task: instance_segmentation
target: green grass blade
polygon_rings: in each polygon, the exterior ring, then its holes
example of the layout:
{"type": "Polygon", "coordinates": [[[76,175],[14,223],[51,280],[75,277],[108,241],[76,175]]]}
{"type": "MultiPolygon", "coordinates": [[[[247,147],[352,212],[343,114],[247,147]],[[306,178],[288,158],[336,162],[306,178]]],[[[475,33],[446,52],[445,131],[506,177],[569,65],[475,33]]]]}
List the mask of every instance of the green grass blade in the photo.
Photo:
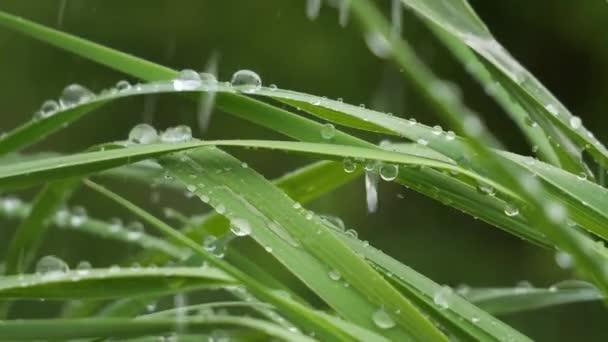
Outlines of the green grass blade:
{"type": "Polygon", "coordinates": [[[218,270],[211,268],[195,268],[171,267],[169,268],[106,269],[75,270],[66,272],[54,272],[42,274],[32,274],[8,276],[0,278],[0,298],[7,299],[33,299],[37,298],[52,299],[96,299],[119,298],[126,296],[137,296],[171,294],[186,290],[209,288],[217,288],[234,285],[234,280],[218,270]]]}
{"type": "MultiPolygon", "coordinates": [[[[314,214],[303,209],[259,175],[249,168],[242,168],[239,161],[217,150],[209,149],[202,149],[196,152],[163,158],[160,163],[185,184],[192,184],[192,174],[197,175],[194,192],[202,198],[209,198],[209,203],[231,220],[245,219],[252,228],[252,236],[261,246],[273,248],[271,253],[344,317],[368,329],[378,331],[378,327],[372,323],[371,316],[383,306],[387,312],[401,312],[394,315],[395,321],[407,328],[414,336],[432,336],[433,339],[441,337],[406,300],[401,297],[357,256],[334,237],[314,214]],[[346,289],[327,275],[332,269],[340,272],[342,278],[350,284],[346,289]],[[357,300],[360,295],[352,291],[356,289],[366,296],[357,300]],[[294,252],[307,257],[303,258],[292,257],[294,252]],[[308,253],[314,255],[319,261],[315,262],[308,253]],[[225,168],[230,168],[232,172],[224,172],[225,168]],[[314,273],[304,274],[310,272],[314,269],[314,273]]],[[[395,328],[383,332],[380,328],[380,334],[398,333],[395,328]]]]}
{"type": "MultiPolygon", "coordinates": [[[[31,340],[44,340],[90,338],[125,338],[149,335],[155,335],[174,332],[176,325],[175,318],[155,319],[107,318],[104,319],[97,318],[93,319],[79,319],[27,320],[5,321],[0,326],[0,341],[31,340]]],[[[201,317],[184,319],[180,326],[191,333],[211,332],[216,329],[252,329],[263,333],[267,336],[290,341],[299,341],[306,342],[315,340],[307,336],[297,333],[293,333],[279,326],[258,319],[223,315],[216,315],[208,317],[201,317]]]]}
{"type": "Polygon", "coordinates": [[[24,273],[31,264],[36,255],[39,246],[43,240],[45,234],[51,217],[60,208],[75,189],[79,183],[79,179],[69,179],[47,185],[39,193],[34,202],[33,206],[28,215],[22,222],[13,236],[12,240],[6,255],[6,274],[24,273]]]}
{"type": "Polygon", "coordinates": [[[535,310],[553,306],[560,305],[592,301],[600,301],[605,298],[600,292],[588,283],[577,281],[565,281],[547,288],[524,287],[512,288],[475,288],[469,290],[463,295],[470,301],[492,314],[501,315],[512,314],[531,310],[535,310]]]}

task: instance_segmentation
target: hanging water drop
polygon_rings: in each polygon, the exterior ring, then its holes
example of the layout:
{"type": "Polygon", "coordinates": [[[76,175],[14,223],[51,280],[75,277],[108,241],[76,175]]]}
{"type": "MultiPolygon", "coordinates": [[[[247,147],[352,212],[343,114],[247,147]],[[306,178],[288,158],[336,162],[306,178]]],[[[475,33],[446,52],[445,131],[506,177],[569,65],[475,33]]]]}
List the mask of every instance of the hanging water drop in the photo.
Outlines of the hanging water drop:
{"type": "Polygon", "coordinates": [[[322,5],[322,0],[307,0],[306,5],[306,16],[311,20],[315,20],[319,15],[322,5]]]}
{"type": "Polygon", "coordinates": [[[250,224],[247,220],[240,218],[236,218],[231,220],[231,225],[230,229],[233,234],[237,236],[246,236],[250,234],[252,229],[250,224]]]}
{"type": "Polygon", "coordinates": [[[243,92],[248,93],[254,93],[261,88],[262,84],[261,78],[258,74],[253,71],[249,70],[239,70],[233,74],[231,82],[232,86],[236,89],[243,92]]]}
{"type": "Polygon", "coordinates": [[[355,162],[351,159],[349,158],[345,158],[343,161],[343,165],[344,171],[348,173],[352,173],[356,170],[357,166],[355,162]]]}
{"type": "Polygon", "coordinates": [[[196,71],[189,69],[183,69],[173,81],[173,86],[176,91],[184,91],[193,90],[201,86],[201,79],[200,75],[196,71]]]}
{"type": "Polygon", "coordinates": [[[158,134],[155,128],[147,124],[143,123],[135,126],[130,130],[128,138],[129,141],[136,144],[149,144],[158,141],[158,134]]]}
{"type": "Polygon", "coordinates": [[[57,257],[52,255],[50,255],[42,258],[37,262],[36,267],[36,273],[42,275],[57,274],[61,274],[69,271],[69,267],[64,261],[57,257]]]}
{"type": "Polygon", "coordinates": [[[59,100],[60,105],[64,108],[68,108],[84,102],[89,100],[94,97],[94,94],[88,89],[78,84],[73,84],[64,88],[59,100]]]}
{"type": "Polygon", "coordinates": [[[379,170],[381,178],[386,181],[392,181],[396,179],[398,175],[399,171],[399,169],[398,165],[394,164],[384,164],[380,166],[380,170],[379,170]]]}
{"type": "Polygon", "coordinates": [[[336,130],[333,124],[329,123],[325,123],[321,129],[321,137],[326,140],[330,140],[333,139],[336,133],[336,130]]]}
{"type": "Polygon", "coordinates": [[[71,215],[69,221],[70,225],[73,227],[78,227],[85,223],[88,219],[87,213],[85,209],[83,207],[77,206],[72,209],[71,215]]]}
{"type": "Polygon", "coordinates": [[[339,0],[338,10],[339,12],[339,23],[341,27],[346,27],[348,23],[349,19],[350,9],[350,1],[352,0],[339,0]]]}
{"type": "Polygon", "coordinates": [[[372,320],[377,327],[381,329],[388,329],[392,328],[396,325],[395,322],[391,316],[382,308],[380,308],[380,309],[374,312],[372,316],[372,320]]]}
{"type": "Polygon", "coordinates": [[[186,142],[192,139],[192,132],[190,127],[185,125],[179,125],[179,126],[167,128],[160,136],[160,141],[168,143],[175,143],[186,142]]]}

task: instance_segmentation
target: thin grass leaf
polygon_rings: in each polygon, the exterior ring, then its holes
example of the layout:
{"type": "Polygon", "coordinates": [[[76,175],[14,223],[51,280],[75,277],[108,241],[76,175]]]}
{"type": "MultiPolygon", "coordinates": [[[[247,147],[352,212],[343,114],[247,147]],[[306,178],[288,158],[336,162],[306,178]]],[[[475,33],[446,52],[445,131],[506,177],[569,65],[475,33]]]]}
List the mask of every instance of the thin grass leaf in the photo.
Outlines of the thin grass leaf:
{"type": "MultiPolygon", "coordinates": [[[[170,333],[174,331],[176,327],[175,318],[154,319],[108,318],[96,318],[94,319],[76,319],[30,320],[4,321],[0,327],[0,340],[5,341],[91,338],[123,338],[170,333]]],[[[315,341],[309,337],[298,333],[294,333],[274,324],[257,319],[242,317],[222,315],[216,315],[208,317],[201,317],[184,319],[180,324],[181,328],[190,333],[212,332],[217,329],[252,329],[263,333],[267,336],[290,341],[315,341]]]]}
{"type": "Polygon", "coordinates": [[[489,313],[497,315],[504,315],[517,313],[532,310],[536,310],[559,305],[592,301],[600,301],[606,298],[602,294],[589,283],[578,281],[564,281],[547,288],[526,287],[508,288],[476,288],[467,290],[464,295],[468,300],[482,308],[489,313]]]}
{"type": "Polygon", "coordinates": [[[51,299],[96,299],[119,298],[126,296],[138,296],[171,294],[187,290],[210,288],[219,288],[234,285],[234,280],[221,271],[211,268],[194,268],[173,267],[167,268],[113,269],[94,269],[76,270],[64,272],[58,271],[41,274],[27,274],[1,277],[0,282],[0,299],[34,299],[38,298],[51,299]]]}

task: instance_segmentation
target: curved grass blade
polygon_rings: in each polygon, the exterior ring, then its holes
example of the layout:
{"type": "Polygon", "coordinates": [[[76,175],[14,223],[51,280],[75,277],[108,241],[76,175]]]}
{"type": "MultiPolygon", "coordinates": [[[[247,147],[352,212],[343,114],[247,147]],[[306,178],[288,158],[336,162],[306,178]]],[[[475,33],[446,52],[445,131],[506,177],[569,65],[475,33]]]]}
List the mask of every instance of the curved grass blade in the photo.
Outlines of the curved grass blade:
{"type": "Polygon", "coordinates": [[[605,297],[597,290],[591,284],[579,281],[564,281],[547,288],[481,288],[469,289],[464,295],[468,300],[482,308],[487,312],[498,315],[503,315],[544,308],[559,305],[592,301],[602,301],[605,297]]]}
{"type": "Polygon", "coordinates": [[[420,307],[424,309],[432,318],[443,325],[451,332],[465,340],[477,340],[486,341],[490,340],[501,341],[508,339],[515,341],[531,341],[527,337],[469,302],[450,292],[445,292],[445,302],[440,306],[435,302],[438,293],[442,287],[426,277],[375,248],[343,233],[337,235],[354,250],[362,255],[384,273],[420,307]]]}
{"type": "MultiPolygon", "coordinates": [[[[65,319],[4,321],[0,326],[0,341],[64,339],[91,338],[123,338],[170,333],[176,330],[176,318],[152,319],[108,318],[96,318],[92,319],[65,319]]],[[[180,327],[191,333],[211,332],[217,329],[250,329],[261,332],[268,336],[290,341],[299,341],[306,342],[315,340],[307,336],[298,333],[294,333],[274,324],[259,319],[222,315],[216,315],[208,317],[187,318],[179,322],[180,327]]]]}
{"type": "Polygon", "coordinates": [[[68,179],[49,184],[43,188],[37,196],[29,213],[18,228],[12,239],[5,258],[6,266],[5,274],[13,274],[25,272],[32,262],[34,258],[48,226],[49,218],[60,208],[75,189],[79,183],[79,179],[68,179]]]}
{"type": "Polygon", "coordinates": [[[326,339],[333,340],[352,340],[353,338],[349,332],[338,329],[317,313],[309,308],[286,298],[271,291],[255,279],[224,261],[216,257],[207,251],[198,244],[181,233],[124,198],[88,180],[85,184],[129,210],[141,218],[164,235],[188,248],[206,261],[230,275],[239,281],[260,298],[271,303],[298,324],[304,328],[312,331],[326,339]]]}
{"type": "Polygon", "coordinates": [[[218,270],[210,268],[195,268],[172,267],[168,268],[106,269],[75,270],[66,272],[54,272],[42,274],[33,274],[6,276],[0,279],[0,299],[33,299],[37,298],[52,299],[96,299],[119,298],[127,296],[138,296],[170,294],[186,290],[209,288],[217,288],[234,285],[234,280],[218,270]]]}

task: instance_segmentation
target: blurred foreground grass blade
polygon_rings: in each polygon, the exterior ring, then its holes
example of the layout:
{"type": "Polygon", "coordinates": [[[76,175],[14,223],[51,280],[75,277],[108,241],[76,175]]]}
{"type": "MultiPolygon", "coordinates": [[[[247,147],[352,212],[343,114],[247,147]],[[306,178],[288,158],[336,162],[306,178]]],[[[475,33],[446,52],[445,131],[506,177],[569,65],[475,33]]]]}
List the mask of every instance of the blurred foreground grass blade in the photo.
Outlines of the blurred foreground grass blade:
{"type": "Polygon", "coordinates": [[[602,294],[589,283],[573,280],[575,281],[564,281],[547,288],[524,287],[510,288],[476,288],[467,290],[464,296],[470,301],[490,313],[498,315],[511,314],[525,311],[541,309],[552,306],[591,301],[600,301],[606,298],[602,294]]]}
{"type": "Polygon", "coordinates": [[[3,321],[0,327],[0,341],[31,340],[68,340],[84,338],[111,338],[118,339],[151,335],[160,335],[174,332],[177,324],[185,330],[191,333],[210,333],[218,329],[225,329],[229,331],[233,329],[246,329],[260,332],[271,338],[277,338],[282,340],[307,342],[316,340],[298,333],[294,333],[277,325],[258,319],[244,317],[221,315],[206,316],[184,318],[178,324],[174,318],[142,319],[118,318],[68,319],[28,320],[3,321]]]}
{"type": "Polygon", "coordinates": [[[91,181],[85,181],[86,185],[100,193],[132,212],[168,238],[177,242],[186,247],[212,265],[225,272],[242,283],[257,297],[272,304],[302,328],[315,333],[324,339],[333,340],[353,340],[351,332],[338,329],[331,323],[317,312],[301,304],[274,292],[255,279],[241,270],[236,268],[220,258],[216,257],[194,241],[128,200],[109,190],[91,181]]]}
{"type": "MultiPolygon", "coordinates": [[[[448,34],[459,40],[477,53],[505,77],[500,80],[508,91],[519,94],[520,102],[523,106],[529,105],[527,109],[529,114],[536,115],[529,110],[533,107],[538,110],[538,115],[534,118],[556,142],[563,142],[565,138],[554,132],[550,125],[555,125],[569,137],[578,147],[579,151],[586,150],[592,155],[598,163],[604,167],[608,166],[608,150],[581,124],[579,119],[571,114],[539,81],[508,53],[492,35],[488,29],[470,6],[466,0],[401,0],[404,4],[415,12],[443,29],[448,34]]],[[[570,151],[564,150],[574,161],[580,156],[570,151]]]]}
{"type": "Polygon", "coordinates": [[[1,277],[0,282],[0,298],[9,299],[96,299],[119,298],[127,296],[139,296],[171,294],[187,290],[207,288],[217,288],[234,285],[235,281],[224,273],[216,269],[210,268],[201,268],[169,267],[167,268],[110,269],[82,269],[70,271],[55,270],[42,274],[27,274],[1,277]]]}
{"type": "Polygon", "coordinates": [[[161,164],[195,193],[231,220],[233,225],[246,224],[248,233],[262,246],[272,251],[272,254],[340,314],[349,320],[369,329],[394,338],[404,338],[404,331],[396,327],[388,329],[381,324],[374,323],[373,317],[380,311],[392,321],[405,328],[408,333],[419,339],[443,339],[442,335],[404,298],[400,295],[361,259],[338,240],[323,224],[317,216],[303,208],[250,168],[243,168],[238,160],[214,148],[206,148],[195,151],[162,158],[161,164]],[[348,282],[348,287],[343,286],[336,277],[348,282]],[[339,275],[332,279],[332,272],[339,275]]]}
{"type": "Polygon", "coordinates": [[[31,264],[35,257],[40,243],[44,240],[44,236],[50,220],[55,213],[65,202],[79,184],[80,179],[67,179],[46,185],[38,194],[28,215],[22,222],[13,236],[7,252],[5,260],[6,266],[6,274],[24,273],[31,264]]]}
{"type": "Polygon", "coordinates": [[[466,340],[472,340],[487,341],[491,340],[500,341],[508,340],[515,341],[531,341],[527,337],[479,308],[456,295],[448,287],[442,287],[426,277],[375,248],[343,233],[338,236],[355,251],[363,256],[387,275],[390,280],[399,285],[402,290],[420,307],[424,309],[432,318],[441,324],[456,336],[466,340]]]}

